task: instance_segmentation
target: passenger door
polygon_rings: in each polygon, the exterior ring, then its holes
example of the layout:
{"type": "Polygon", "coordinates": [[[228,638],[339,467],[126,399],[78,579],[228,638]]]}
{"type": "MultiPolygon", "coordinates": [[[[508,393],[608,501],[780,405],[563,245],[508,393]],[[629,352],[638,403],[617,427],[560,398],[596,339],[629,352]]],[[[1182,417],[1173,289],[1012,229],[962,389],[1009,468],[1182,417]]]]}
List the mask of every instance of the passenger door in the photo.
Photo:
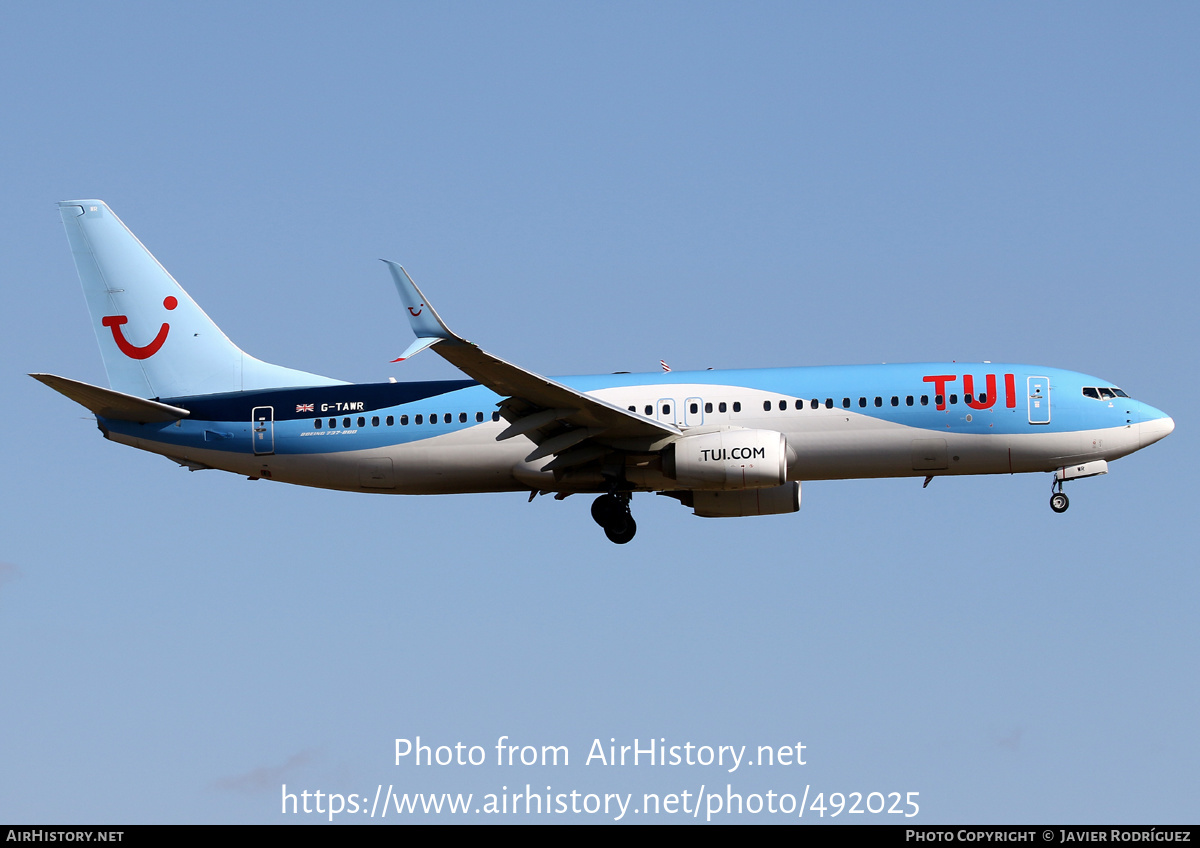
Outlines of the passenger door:
{"type": "Polygon", "coordinates": [[[1030,424],[1049,424],[1051,419],[1050,398],[1050,388],[1048,378],[1039,376],[1035,377],[1027,377],[1028,411],[1028,419],[1030,424]]]}

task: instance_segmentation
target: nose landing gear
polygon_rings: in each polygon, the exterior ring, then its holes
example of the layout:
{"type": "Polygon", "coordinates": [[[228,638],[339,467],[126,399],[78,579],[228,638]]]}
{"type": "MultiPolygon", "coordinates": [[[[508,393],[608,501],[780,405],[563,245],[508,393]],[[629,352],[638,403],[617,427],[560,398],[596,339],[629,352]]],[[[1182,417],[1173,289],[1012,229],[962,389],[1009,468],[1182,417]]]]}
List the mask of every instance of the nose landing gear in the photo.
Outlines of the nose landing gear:
{"type": "Polygon", "coordinates": [[[636,524],[630,512],[630,494],[625,492],[600,495],[592,504],[591,514],[596,523],[602,527],[608,539],[617,544],[625,544],[632,540],[636,532],[636,524]]]}
{"type": "Polygon", "coordinates": [[[1056,479],[1052,483],[1052,495],[1050,502],[1051,509],[1056,513],[1064,513],[1069,508],[1069,498],[1062,492],[1063,485],[1063,481],[1056,479]]]}

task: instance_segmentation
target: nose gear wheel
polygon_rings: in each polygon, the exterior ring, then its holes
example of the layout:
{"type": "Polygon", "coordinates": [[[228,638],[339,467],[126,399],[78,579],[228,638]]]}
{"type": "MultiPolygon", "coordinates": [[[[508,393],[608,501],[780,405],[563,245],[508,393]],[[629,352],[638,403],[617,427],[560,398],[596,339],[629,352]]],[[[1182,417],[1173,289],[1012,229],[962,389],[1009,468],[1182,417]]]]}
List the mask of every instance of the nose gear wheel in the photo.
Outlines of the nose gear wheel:
{"type": "Polygon", "coordinates": [[[1069,506],[1069,500],[1063,491],[1063,481],[1055,479],[1052,483],[1052,496],[1050,500],[1051,509],[1056,513],[1060,514],[1066,512],[1069,506]]]}

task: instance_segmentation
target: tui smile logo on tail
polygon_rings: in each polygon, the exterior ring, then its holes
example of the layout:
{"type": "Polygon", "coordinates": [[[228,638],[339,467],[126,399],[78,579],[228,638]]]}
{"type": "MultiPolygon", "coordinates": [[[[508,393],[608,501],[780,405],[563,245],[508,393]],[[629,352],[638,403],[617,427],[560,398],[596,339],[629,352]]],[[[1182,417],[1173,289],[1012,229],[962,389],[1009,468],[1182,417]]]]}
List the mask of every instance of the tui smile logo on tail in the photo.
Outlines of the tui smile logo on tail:
{"type": "MultiPolygon", "coordinates": [[[[131,344],[124,336],[121,325],[128,323],[128,317],[124,315],[102,316],[102,325],[111,329],[116,343],[121,352],[132,359],[143,360],[153,356],[164,344],[170,329],[170,325],[164,321],[153,340],[147,345],[140,347],[131,344]]],[[[169,311],[177,308],[178,302],[174,296],[167,296],[163,302],[163,307],[169,311]]]]}

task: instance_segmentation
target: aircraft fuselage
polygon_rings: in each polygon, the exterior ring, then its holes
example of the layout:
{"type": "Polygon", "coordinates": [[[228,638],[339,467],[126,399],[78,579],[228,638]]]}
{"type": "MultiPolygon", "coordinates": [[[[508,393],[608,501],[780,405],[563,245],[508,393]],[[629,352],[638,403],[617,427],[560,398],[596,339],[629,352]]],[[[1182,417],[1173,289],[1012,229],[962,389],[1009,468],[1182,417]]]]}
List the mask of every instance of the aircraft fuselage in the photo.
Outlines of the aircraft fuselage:
{"type": "MultiPolygon", "coordinates": [[[[1169,434],[1165,413],[1114,392],[1109,382],[1066,370],[1002,364],[927,363],[896,365],[812,367],[563,377],[557,382],[677,427],[686,435],[735,428],[783,432],[788,443],[787,480],[804,480],[1035,472],[1124,456],[1169,434]],[[1103,390],[1108,397],[1085,397],[1084,389],[1103,390]]],[[[100,418],[108,438],[192,464],[291,483],[344,490],[404,494],[552,490],[605,491],[603,480],[539,471],[545,463],[524,460],[533,445],[526,439],[495,440],[506,424],[495,410],[503,398],[471,380],[289,388],[159,400],[190,411],[190,417],[168,424],[141,424],[100,418]]],[[[674,487],[648,449],[625,458],[626,476],[636,489],[660,490],[674,487]]]]}

